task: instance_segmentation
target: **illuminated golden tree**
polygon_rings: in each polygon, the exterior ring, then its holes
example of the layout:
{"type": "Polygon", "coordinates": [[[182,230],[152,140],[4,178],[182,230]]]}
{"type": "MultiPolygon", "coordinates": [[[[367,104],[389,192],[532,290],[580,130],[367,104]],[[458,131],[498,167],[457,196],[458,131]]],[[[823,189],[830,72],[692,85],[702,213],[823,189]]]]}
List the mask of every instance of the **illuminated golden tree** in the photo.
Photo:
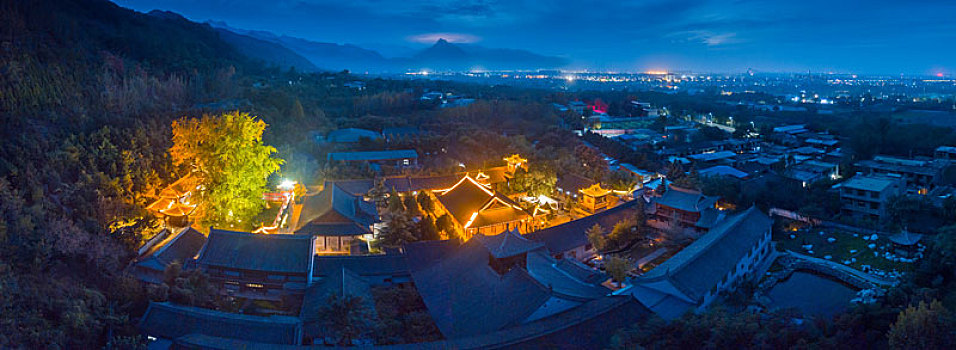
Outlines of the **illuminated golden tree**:
{"type": "Polygon", "coordinates": [[[224,227],[249,226],[249,220],[263,208],[262,196],[269,176],[278,171],[283,161],[273,156],[277,149],[262,143],[262,134],[267,125],[256,117],[236,111],[218,115],[205,115],[201,118],[183,118],[172,123],[173,145],[169,150],[175,164],[188,166],[198,173],[205,187],[197,213],[202,225],[224,227]]]}

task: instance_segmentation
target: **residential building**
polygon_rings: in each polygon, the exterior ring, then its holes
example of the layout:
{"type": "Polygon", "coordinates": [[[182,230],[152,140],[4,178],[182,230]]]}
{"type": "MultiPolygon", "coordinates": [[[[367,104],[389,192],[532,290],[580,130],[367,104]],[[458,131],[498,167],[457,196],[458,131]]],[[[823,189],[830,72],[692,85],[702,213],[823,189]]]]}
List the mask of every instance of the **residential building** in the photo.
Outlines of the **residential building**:
{"type": "Polygon", "coordinates": [[[712,166],[716,165],[732,163],[732,159],[737,155],[732,151],[727,150],[723,151],[719,151],[710,153],[704,153],[689,155],[685,158],[689,159],[700,167],[712,166]]]}
{"type": "Polygon", "coordinates": [[[772,219],[752,206],[743,212],[724,218],[705,234],[660,265],[643,275],[632,280],[632,286],[624,290],[661,317],[668,320],[676,318],[690,311],[702,311],[715,300],[719,293],[733,290],[743,281],[756,277],[754,271],[765,262],[773,250],[771,243],[772,219]]]}
{"type": "Polygon", "coordinates": [[[950,146],[941,146],[936,149],[934,155],[934,159],[940,160],[951,161],[956,161],[956,147],[950,146]]]}
{"type": "Polygon", "coordinates": [[[711,167],[699,170],[699,174],[702,176],[715,176],[735,179],[739,180],[743,180],[749,177],[751,175],[749,173],[742,171],[730,166],[721,165],[711,167]]]}
{"type": "Polygon", "coordinates": [[[814,183],[825,180],[836,180],[840,178],[839,169],[838,164],[812,160],[808,160],[791,167],[784,172],[785,177],[793,179],[801,183],[804,188],[814,183]]]}
{"type": "Polygon", "coordinates": [[[798,124],[796,125],[792,125],[777,127],[773,128],[773,132],[776,133],[787,134],[794,135],[804,133],[808,131],[805,124],[798,124]]]}
{"type": "Polygon", "coordinates": [[[904,183],[902,178],[898,177],[884,176],[856,175],[840,185],[840,196],[842,204],[842,214],[867,218],[878,222],[886,217],[889,200],[903,194],[904,183]]]}
{"type": "Polygon", "coordinates": [[[856,164],[865,175],[881,175],[886,176],[893,175],[897,175],[903,178],[905,186],[913,189],[917,192],[924,194],[933,188],[937,185],[944,169],[949,165],[949,161],[937,161],[926,159],[909,159],[886,156],[877,156],[870,160],[866,160],[860,161],[856,164]]]}
{"type": "Polygon", "coordinates": [[[827,138],[819,137],[813,137],[805,139],[805,143],[810,146],[820,148],[827,152],[835,150],[839,144],[839,141],[832,137],[827,138]]]}

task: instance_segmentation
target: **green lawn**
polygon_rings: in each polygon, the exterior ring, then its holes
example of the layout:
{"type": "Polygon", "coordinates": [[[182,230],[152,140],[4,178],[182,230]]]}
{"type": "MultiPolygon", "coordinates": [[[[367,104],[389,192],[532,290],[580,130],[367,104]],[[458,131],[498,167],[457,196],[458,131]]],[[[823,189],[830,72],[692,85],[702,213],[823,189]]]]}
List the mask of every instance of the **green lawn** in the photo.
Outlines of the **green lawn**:
{"type": "MultiPolygon", "coordinates": [[[[637,262],[642,258],[651,254],[662,246],[649,246],[641,244],[636,244],[627,251],[622,253],[621,256],[626,258],[633,263],[637,262]]],[[[662,263],[678,252],[680,249],[672,248],[665,253],[646,264],[642,270],[645,272],[662,263]]]]}
{"type": "Polygon", "coordinates": [[[830,255],[831,261],[842,263],[846,260],[856,257],[856,261],[845,265],[859,270],[864,265],[868,265],[874,268],[886,271],[894,270],[905,271],[910,270],[913,264],[907,263],[893,262],[882,257],[874,255],[874,251],[882,255],[885,251],[878,248],[882,246],[889,246],[890,242],[884,237],[879,237],[877,241],[868,241],[863,239],[862,233],[855,238],[852,233],[836,230],[817,228],[806,228],[793,231],[787,230],[773,233],[773,239],[776,243],[779,250],[788,250],[820,258],[830,255]],[[812,244],[812,254],[802,246],[812,244]],[[872,243],[876,243],[876,249],[872,249],[867,246],[872,243]],[[836,238],[834,242],[828,242],[828,238],[836,238]],[[791,234],[796,238],[790,238],[791,234]]]}

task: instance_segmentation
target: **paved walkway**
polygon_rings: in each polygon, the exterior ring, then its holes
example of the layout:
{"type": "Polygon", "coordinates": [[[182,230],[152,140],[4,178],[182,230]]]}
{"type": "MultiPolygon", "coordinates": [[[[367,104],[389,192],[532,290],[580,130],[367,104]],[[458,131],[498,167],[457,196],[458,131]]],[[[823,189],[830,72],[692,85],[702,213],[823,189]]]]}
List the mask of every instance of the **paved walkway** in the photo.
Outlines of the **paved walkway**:
{"type": "Polygon", "coordinates": [[[853,276],[882,287],[892,286],[896,284],[896,280],[887,279],[869,274],[829,260],[813,257],[787,250],[790,255],[796,258],[824,265],[839,271],[849,274],[853,276]]]}
{"type": "Polygon", "coordinates": [[[665,247],[662,247],[643,257],[638,260],[635,264],[639,269],[648,263],[653,261],[667,252],[669,250],[665,247]]]}

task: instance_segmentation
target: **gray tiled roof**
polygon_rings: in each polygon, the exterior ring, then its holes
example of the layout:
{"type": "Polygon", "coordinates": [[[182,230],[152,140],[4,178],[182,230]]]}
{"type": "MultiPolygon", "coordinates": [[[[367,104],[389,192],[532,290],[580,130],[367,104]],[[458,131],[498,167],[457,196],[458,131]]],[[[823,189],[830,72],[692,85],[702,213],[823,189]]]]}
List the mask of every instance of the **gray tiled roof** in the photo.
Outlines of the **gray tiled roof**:
{"type": "Polygon", "coordinates": [[[894,184],[899,179],[893,179],[886,177],[871,176],[857,175],[843,183],[843,187],[880,192],[894,184]]]}
{"type": "Polygon", "coordinates": [[[409,243],[404,246],[405,255],[409,270],[417,271],[425,268],[436,262],[440,261],[450,253],[455,252],[462,242],[457,238],[448,240],[424,241],[409,243]]]}
{"type": "Polygon", "coordinates": [[[707,233],[663,263],[635,281],[645,286],[651,286],[656,283],[665,282],[680,292],[683,297],[698,302],[731,271],[740,260],[749,253],[771,228],[771,219],[754,207],[729,217],[721,221],[707,233]]]}
{"type": "Polygon", "coordinates": [[[206,242],[206,237],[200,232],[190,227],[182,230],[159,242],[142,255],[135,260],[134,267],[134,273],[142,280],[152,283],[160,283],[161,274],[172,262],[177,261],[184,263],[194,258],[206,242]]]}
{"type": "Polygon", "coordinates": [[[747,177],[749,174],[745,172],[729,166],[723,165],[715,166],[700,170],[698,174],[705,176],[729,176],[740,179],[747,177]]]}
{"type": "Polygon", "coordinates": [[[649,317],[652,312],[629,296],[607,296],[585,303],[561,313],[524,324],[489,333],[428,343],[408,344],[391,346],[395,349],[499,349],[504,348],[527,349],[600,349],[608,346],[613,335],[623,325],[629,325],[649,317]]]}
{"type": "Polygon", "coordinates": [[[719,152],[696,154],[687,156],[687,158],[700,161],[712,161],[734,157],[737,154],[732,151],[719,151],[719,152]]]}
{"type": "Polygon", "coordinates": [[[724,217],[724,212],[715,208],[706,208],[701,211],[699,220],[695,224],[695,225],[702,228],[710,228],[718,222],[724,217]]]}
{"type": "Polygon", "coordinates": [[[408,266],[405,255],[401,254],[387,254],[383,255],[330,256],[318,255],[314,257],[314,264],[313,277],[324,277],[334,275],[338,273],[344,268],[359,276],[365,277],[376,276],[408,276],[409,272],[408,266]]]}
{"type": "Polygon", "coordinates": [[[351,296],[361,298],[361,302],[367,310],[372,313],[370,317],[375,317],[374,311],[375,307],[370,285],[367,280],[343,267],[334,274],[323,277],[306,289],[299,315],[299,318],[304,322],[303,327],[306,337],[312,338],[330,336],[335,336],[335,334],[328,334],[329,330],[325,319],[320,318],[323,306],[327,305],[330,297],[334,295],[341,297],[351,296]]]}
{"type": "Polygon", "coordinates": [[[610,277],[603,272],[592,268],[574,259],[561,259],[554,263],[555,267],[560,270],[569,275],[575,279],[593,284],[602,283],[610,277]]]}
{"type": "Polygon", "coordinates": [[[213,266],[247,270],[292,273],[309,273],[313,252],[312,238],[308,236],[273,234],[258,234],[211,229],[208,239],[197,261],[200,266],[213,266]]]}
{"type": "Polygon", "coordinates": [[[428,190],[434,190],[448,188],[456,184],[462,176],[458,174],[452,175],[444,175],[421,177],[402,176],[398,177],[391,177],[385,178],[384,182],[385,188],[389,190],[393,189],[398,192],[408,192],[428,190]]]}
{"type": "MultiPolygon", "coordinates": [[[[564,312],[585,302],[608,295],[609,291],[579,266],[561,265],[541,247],[527,251],[523,237],[520,249],[514,251],[507,249],[503,257],[513,257],[517,254],[526,253],[524,264],[517,264],[501,275],[489,266],[494,255],[491,250],[498,249],[501,245],[489,244],[476,236],[453,251],[422,269],[412,271],[413,280],[437,326],[446,337],[453,338],[487,333],[564,312]]],[[[488,240],[494,242],[504,241],[507,235],[498,240],[488,240]]],[[[409,260],[416,259],[411,250],[409,260]]]]}
{"type": "Polygon", "coordinates": [[[710,196],[705,196],[698,192],[679,188],[671,186],[661,197],[655,198],[652,201],[657,204],[689,212],[699,212],[706,208],[713,207],[718,198],[710,196]]]}
{"type": "Polygon", "coordinates": [[[350,180],[337,180],[334,182],[337,187],[354,196],[364,196],[373,188],[375,184],[373,179],[352,179],[350,180]]]}
{"type": "Polygon", "coordinates": [[[326,236],[338,236],[342,235],[351,236],[371,233],[371,226],[377,219],[377,210],[373,203],[366,202],[362,196],[352,194],[341,187],[335,182],[327,182],[322,192],[314,196],[306,197],[297,223],[296,234],[306,234],[326,236]]]}
{"type": "Polygon", "coordinates": [[[516,229],[509,231],[505,231],[498,234],[489,236],[481,234],[473,236],[486,247],[492,256],[499,259],[513,256],[531,251],[543,247],[543,243],[529,240],[521,236],[516,229]]]}
{"type": "Polygon", "coordinates": [[[544,249],[528,253],[527,260],[527,269],[530,275],[540,283],[546,286],[557,296],[564,299],[582,302],[608,295],[611,291],[600,284],[604,280],[596,280],[596,276],[604,275],[597,271],[587,268],[582,269],[569,263],[558,265],[558,260],[552,258],[544,249]],[[593,274],[587,275],[589,269],[593,274]]]}
{"type": "Polygon", "coordinates": [[[550,296],[548,289],[536,281],[524,269],[514,268],[501,276],[489,266],[489,254],[482,244],[472,238],[450,256],[421,271],[412,271],[412,277],[429,311],[440,330],[448,338],[482,334],[518,324],[539,308],[550,296]]]}
{"type": "Polygon", "coordinates": [[[274,316],[266,317],[227,313],[213,310],[162,303],[151,302],[139,325],[144,332],[152,336],[171,340],[191,334],[196,334],[270,344],[291,345],[300,345],[302,338],[302,325],[298,318],[285,316],[274,316]]]}
{"type": "Polygon", "coordinates": [[[586,233],[594,224],[598,224],[605,230],[609,232],[613,227],[618,222],[636,214],[638,200],[632,200],[615,207],[596,214],[555,226],[529,233],[525,235],[528,239],[544,242],[548,250],[554,253],[561,253],[588,244],[586,233]]]}

